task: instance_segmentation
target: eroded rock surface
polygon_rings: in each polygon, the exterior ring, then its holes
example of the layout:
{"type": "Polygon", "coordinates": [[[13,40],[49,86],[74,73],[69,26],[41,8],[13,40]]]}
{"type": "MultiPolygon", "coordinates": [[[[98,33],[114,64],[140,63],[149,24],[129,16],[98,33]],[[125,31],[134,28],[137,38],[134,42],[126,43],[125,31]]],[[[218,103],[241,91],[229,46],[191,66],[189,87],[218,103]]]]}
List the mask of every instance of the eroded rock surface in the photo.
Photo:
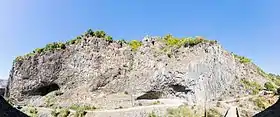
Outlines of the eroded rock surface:
{"type": "Polygon", "coordinates": [[[7,80],[4,80],[0,79],[0,95],[3,96],[4,96],[5,91],[7,84],[7,80]]]}
{"type": "Polygon", "coordinates": [[[203,105],[205,101],[217,100],[221,98],[233,97],[243,95],[250,93],[242,84],[239,80],[244,79],[253,80],[257,82],[261,85],[265,84],[266,79],[258,73],[257,67],[252,63],[241,63],[230,53],[223,49],[221,45],[214,43],[205,42],[192,46],[186,45],[179,48],[171,47],[170,52],[163,51],[166,46],[163,42],[156,38],[145,38],[141,47],[136,51],[132,51],[128,44],[107,41],[103,39],[92,37],[84,37],[80,44],[67,46],[64,50],[57,50],[48,52],[44,54],[37,54],[26,59],[15,63],[11,71],[6,95],[17,102],[21,102],[41,106],[45,106],[46,102],[43,102],[48,94],[53,91],[61,91],[61,95],[54,97],[55,103],[61,106],[68,106],[74,103],[85,104],[94,104],[101,108],[118,108],[123,102],[125,106],[130,104],[131,100],[136,99],[179,98],[184,99],[191,105],[203,105]],[[117,96],[114,94],[121,94],[117,96]]]}

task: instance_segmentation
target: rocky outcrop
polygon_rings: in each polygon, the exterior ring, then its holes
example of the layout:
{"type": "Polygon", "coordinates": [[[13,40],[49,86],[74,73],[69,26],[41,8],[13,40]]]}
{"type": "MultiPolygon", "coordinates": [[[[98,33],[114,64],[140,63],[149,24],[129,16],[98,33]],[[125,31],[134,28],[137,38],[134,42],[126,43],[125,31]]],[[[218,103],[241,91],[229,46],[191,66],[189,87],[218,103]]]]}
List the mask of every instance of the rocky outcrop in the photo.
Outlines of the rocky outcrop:
{"type": "Polygon", "coordinates": [[[68,45],[65,49],[56,50],[30,56],[23,60],[15,62],[12,68],[8,83],[6,96],[18,102],[29,100],[35,100],[45,96],[53,91],[59,90],[64,93],[55,98],[62,106],[66,103],[88,103],[93,104],[107,108],[116,108],[112,104],[119,104],[122,99],[118,100],[115,95],[109,98],[111,94],[122,94],[125,92],[130,95],[135,99],[179,98],[184,99],[191,105],[198,104],[202,105],[206,101],[218,100],[220,98],[233,97],[250,93],[239,80],[243,79],[254,80],[262,86],[266,80],[263,76],[259,75],[257,67],[252,63],[241,63],[230,53],[225,50],[218,43],[204,42],[194,45],[189,44],[179,47],[168,47],[161,39],[148,37],[143,40],[143,45],[137,51],[133,51],[129,45],[124,43],[108,41],[104,39],[93,37],[82,37],[81,43],[68,45]],[[167,46],[169,51],[165,51],[167,46]]]}
{"type": "Polygon", "coordinates": [[[0,108],[1,106],[0,111],[0,117],[28,117],[27,115],[18,110],[14,108],[1,96],[0,97],[0,108]]]}
{"type": "Polygon", "coordinates": [[[4,96],[5,91],[7,84],[7,80],[1,80],[0,78],[0,95],[3,96],[4,96]]]}

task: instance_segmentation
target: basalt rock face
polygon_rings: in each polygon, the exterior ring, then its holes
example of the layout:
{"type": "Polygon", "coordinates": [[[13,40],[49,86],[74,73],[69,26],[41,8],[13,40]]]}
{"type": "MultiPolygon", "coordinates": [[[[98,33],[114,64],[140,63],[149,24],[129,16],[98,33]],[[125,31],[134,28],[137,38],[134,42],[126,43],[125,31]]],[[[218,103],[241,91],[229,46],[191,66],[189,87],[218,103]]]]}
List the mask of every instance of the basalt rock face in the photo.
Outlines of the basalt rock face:
{"type": "Polygon", "coordinates": [[[0,116],[3,117],[28,117],[27,115],[18,110],[12,106],[1,96],[0,97],[0,108],[1,106],[0,111],[0,116]]]}
{"type": "Polygon", "coordinates": [[[1,80],[0,78],[0,95],[3,96],[4,96],[6,85],[7,87],[7,81],[5,80],[1,80]]]}
{"type": "Polygon", "coordinates": [[[6,92],[6,96],[15,100],[18,102],[44,96],[55,90],[59,90],[63,92],[60,103],[63,103],[63,101],[76,102],[82,101],[84,103],[93,101],[102,103],[98,96],[109,94],[120,93],[126,92],[135,96],[135,99],[172,98],[181,98],[186,100],[190,104],[203,104],[205,100],[209,101],[229,97],[241,95],[248,93],[246,89],[241,85],[240,80],[244,78],[254,80],[263,85],[265,78],[258,74],[257,67],[252,63],[241,63],[230,53],[225,50],[217,43],[204,42],[193,46],[187,45],[177,48],[169,47],[171,48],[169,53],[162,51],[166,46],[160,39],[154,38],[145,38],[142,45],[137,51],[133,51],[128,44],[117,42],[111,42],[103,39],[92,37],[84,37],[81,43],[67,46],[65,49],[52,51],[41,54],[37,54],[19,62],[15,62],[11,71],[6,92]]]}

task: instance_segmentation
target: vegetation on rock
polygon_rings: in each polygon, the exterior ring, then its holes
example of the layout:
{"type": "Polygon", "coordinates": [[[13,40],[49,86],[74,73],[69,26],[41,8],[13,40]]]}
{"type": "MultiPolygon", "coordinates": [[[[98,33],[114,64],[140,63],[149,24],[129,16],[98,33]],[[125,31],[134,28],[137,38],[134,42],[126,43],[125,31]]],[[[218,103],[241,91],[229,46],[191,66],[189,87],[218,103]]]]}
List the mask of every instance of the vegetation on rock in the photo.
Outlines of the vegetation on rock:
{"type": "Polygon", "coordinates": [[[151,104],[153,105],[157,105],[162,103],[159,101],[155,101],[151,104]]]}
{"type": "Polygon", "coordinates": [[[75,104],[74,104],[70,106],[70,109],[75,110],[93,110],[98,109],[94,106],[82,105],[82,106],[75,104]]]}
{"type": "Polygon", "coordinates": [[[271,91],[276,91],[276,88],[273,83],[269,82],[266,82],[264,85],[264,88],[265,86],[266,90],[271,91]]]}
{"type": "Polygon", "coordinates": [[[256,82],[254,81],[250,81],[245,79],[241,79],[241,82],[245,88],[253,92],[250,93],[255,94],[259,93],[260,90],[262,90],[262,86],[256,82]]]}
{"type": "Polygon", "coordinates": [[[223,115],[214,108],[212,108],[208,110],[207,113],[207,117],[222,117],[223,115]]]}
{"type": "Polygon", "coordinates": [[[64,109],[54,109],[51,113],[52,117],[68,117],[70,114],[70,110],[66,108],[62,108],[64,109]]]}
{"type": "Polygon", "coordinates": [[[25,110],[26,114],[31,117],[38,117],[38,111],[37,108],[34,107],[28,107],[27,110],[25,110]],[[26,112],[27,111],[27,112],[26,112]]]}
{"type": "Polygon", "coordinates": [[[98,109],[94,106],[88,106],[84,105],[82,106],[75,104],[74,104],[70,106],[70,109],[77,111],[76,112],[74,115],[74,117],[84,117],[86,113],[86,110],[93,110],[98,109]]]}
{"type": "Polygon", "coordinates": [[[266,108],[270,105],[268,101],[263,97],[259,97],[261,96],[257,97],[258,98],[254,99],[253,100],[254,105],[255,105],[261,109],[265,109],[266,108]]]}
{"type": "Polygon", "coordinates": [[[76,114],[75,112],[74,117],[84,117],[85,116],[87,112],[84,110],[76,110],[76,114]]]}
{"type": "Polygon", "coordinates": [[[241,56],[234,54],[234,57],[239,60],[240,63],[250,63],[251,61],[252,60],[243,56],[241,56]]]}
{"type": "Polygon", "coordinates": [[[142,47],[142,42],[137,40],[133,40],[129,42],[129,44],[133,51],[136,51],[141,45],[142,47]]]}
{"type": "Polygon", "coordinates": [[[193,46],[203,42],[209,42],[216,43],[216,41],[209,40],[205,40],[203,37],[199,37],[199,36],[193,38],[193,37],[182,38],[178,38],[174,37],[170,34],[166,35],[164,38],[163,36],[163,41],[165,42],[167,46],[172,47],[179,47],[186,46],[190,45],[188,46],[193,46]]]}
{"type": "MultiPolygon", "coordinates": [[[[43,48],[38,48],[27,54],[23,56],[15,57],[17,58],[13,61],[16,62],[18,62],[24,60],[24,59],[37,54],[45,53],[49,51],[62,50],[67,48],[67,46],[77,44],[81,42],[84,37],[88,38],[89,37],[93,37],[102,38],[110,42],[113,42],[113,38],[112,37],[107,35],[104,31],[95,31],[95,33],[92,29],[88,29],[84,34],[66,42],[65,43],[61,42],[55,42],[48,44],[43,48]]],[[[163,38],[163,42],[169,47],[180,47],[190,45],[188,46],[193,46],[203,42],[207,42],[216,43],[216,41],[205,40],[205,39],[201,37],[197,37],[193,38],[194,37],[182,38],[176,38],[169,34],[164,37],[163,38]]],[[[129,42],[128,43],[134,52],[135,51],[139,48],[139,47],[143,45],[141,41],[135,40],[133,40],[129,42]]],[[[124,39],[120,40],[121,43],[127,43],[124,39]]]]}
{"type": "Polygon", "coordinates": [[[30,53],[27,54],[23,56],[18,56],[14,61],[14,62],[18,62],[24,60],[24,59],[34,55],[44,53],[50,51],[61,50],[66,49],[67,45],[71,45],[80,43],[82,41],[82,37],[92,37],[103,38],[108,41],[111,42],[113,41],[113,38],[112,37],[107,35],[104,31],[99,31],[93,32],[92,29],[89,29],[85,34],[77,37],[64,43],[62,42],[55,42],[48,44],[43,48],[38,48],[34,50],[30,53]]]}
{"type": "Polygon", "coordinates": [[[168,117],[198,117],[198,115],[197,115],[187,106],[181,105],[183,106],[178,106],[180,107],[172,109],[168,109],[167,112],[168,117]]]}
{"type": "Polygon", "coordinates": [[[149,113],[148,117],[160,117],[158,116],[157,116],[155,112],[154,111],[151,113],[149,113]]]}

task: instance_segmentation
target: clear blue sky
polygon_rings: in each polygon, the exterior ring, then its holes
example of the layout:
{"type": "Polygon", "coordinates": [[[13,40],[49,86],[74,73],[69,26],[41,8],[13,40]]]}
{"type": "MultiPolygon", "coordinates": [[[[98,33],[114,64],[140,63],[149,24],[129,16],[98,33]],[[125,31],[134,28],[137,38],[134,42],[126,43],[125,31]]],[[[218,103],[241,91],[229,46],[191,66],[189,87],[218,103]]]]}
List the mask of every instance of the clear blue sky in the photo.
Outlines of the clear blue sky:
{"type": "Polygon", "coordinates": [[[114,39],[119,39],[123,38],[128,40],[135,39],[141,39],[146,35],[151,35],[162,36],[169,33],[179,37],[200,35],[210,39],[217,39],[226,49],[253,59],[253,61],[267,72],[280,73],[279,64],[280,66],[280,46],[278,46],[280,42],[280,0],[184,0],[177,0],[172,1],[168,0],[99,0],[0,0],[0,77],[7,77],[12,64],[13,59],[17,56],[22,55],[31,51],[35,48],[42,47],[46,44],[51,42],[68,40],[80,34],[90,28],[103,30],[114,37],[114,39]]]}

